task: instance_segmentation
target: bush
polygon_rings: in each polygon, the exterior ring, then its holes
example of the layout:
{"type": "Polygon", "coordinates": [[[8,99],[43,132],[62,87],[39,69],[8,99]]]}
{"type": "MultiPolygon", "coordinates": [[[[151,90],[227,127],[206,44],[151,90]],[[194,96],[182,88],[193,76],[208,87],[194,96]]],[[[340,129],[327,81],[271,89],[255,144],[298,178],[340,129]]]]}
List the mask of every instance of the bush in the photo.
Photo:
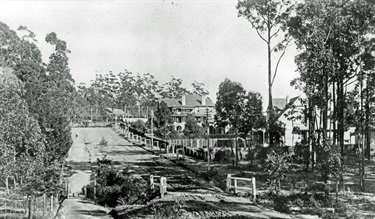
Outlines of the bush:
{"type": "Polygon", "coordinates": [[[284,153],[278,148],[279,149],[275,149],[272,151],[267,155],[266,164],[267,171],[271,178],[270,180],[270,184],[275,186],[276,191],[279,191],[281,188],[281,181],[285,178],[286,174],[289,170],[290,165],[289,160],[290,157],[288,153],[284,153]]]}
{"type": "Polygon", "coordinates": [[[186,203],[182,200],[177,200],[171,205],[163,205],[159,203],[152,206],[153,216],[152,218],[155,219],[167,219],[182,218],[182,216],[186,210],[184,210],[185,204],[186,203]]]}
{"type": "Polygon", "coordinates": [[[216,168],[211,167],[209,171],[207,171],[200,173],[200,177],[201,177],[208,181],[213,180],[213,178],[214,178],[219,175],[219,174],[216,168]]]}
{"type": "Polygon", "coordinates": [[[218,150],[214,155],[214,159],[212,160],[219,162],[230,162],[231,158],[231,153],[230,149],[221,149],[223,150],[218,150]]]}
{"type": "Polygon", "coordinates": [[[87,186],[88,197],[91,198],[95,198],[97,202],[101,205],[106,205],[110,207],[115,207],[119,204],[133,204],[138,203],[145,200],[148,196],[149,192],[147,183],[141,178],[135,177],[130,169],[119,170],[114,168],[110,165],[106,163],[99,162],[99,167],[95,173],[96,183],[96,189],[97,193],[96,198],[93,193],[94,189],[94,184],[92,183],[87,186]]]}
{"type": "Polygon", "coordinates": [[[141,120],[138,120],[136,121],[132,123],[131,122],[131,127],[142,133],[145,133],[146,131],[146,127],[145,123],[141,120]]]}
{"type": "Polygon", "coordinates": [[[103,136],[101,140],[99,143],[100,146],[107,146],[108,144],[108,142],[103,136]]]}

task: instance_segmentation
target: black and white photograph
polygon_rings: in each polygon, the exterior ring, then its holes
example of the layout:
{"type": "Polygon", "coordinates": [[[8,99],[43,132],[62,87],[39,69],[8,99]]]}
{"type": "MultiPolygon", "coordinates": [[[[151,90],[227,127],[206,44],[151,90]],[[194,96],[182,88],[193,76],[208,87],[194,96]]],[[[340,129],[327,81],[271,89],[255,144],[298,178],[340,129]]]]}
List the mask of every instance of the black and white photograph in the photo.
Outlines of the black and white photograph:
{"type": "Polygon", "coordinates": [[[0,219],[345,219],[375,219],[375,0],[105,0],[0,0],[0,219]]]}

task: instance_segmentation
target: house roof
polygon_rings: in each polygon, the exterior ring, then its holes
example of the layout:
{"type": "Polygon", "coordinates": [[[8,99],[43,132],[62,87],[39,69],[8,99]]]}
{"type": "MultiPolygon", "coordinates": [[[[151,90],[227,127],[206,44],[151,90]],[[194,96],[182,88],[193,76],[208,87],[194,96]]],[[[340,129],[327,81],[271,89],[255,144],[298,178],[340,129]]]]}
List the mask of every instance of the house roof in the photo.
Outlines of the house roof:
{"type": "Polygon", "coordinates": [[[280,110],[284,109],[284,108],[287,103],[287,99],[285,98],[272,98],[272,102],[273,106],[274,107],[278,108],[280,110]]]}
{"type": "Polygon", "coordinates": [[[107,109],[107,113],[111,114],[120,115],[125,115],[125,112],[123,110],[115,108],[112,110],[112,108],[108,108],[107,106],[106,111],[107,109]]]}
{"type": "Polygon", "coordinates": [[[204,105],[202,105],[202,95],[190,94],[189,95],[185,95],[186,99],[186,105],[182,105],[182,98],[174,99],[168,98],[162,99],[168,106],[169,107],[181,106],[185,107],[189,107],[206,106],[214,106],[214,103],[209,99],[211,98],[206,97],[206,104],[204,105]]]}
{"type": "MultiPolygon", "coordinates": [[[[300,96],[296,96],[296,97],[291,98],[288,103],[283,106],[283,108],[278,108],[281,110],[276,117],[276,119],[279,119],[287,110],[288,109],[294,104],[299,97],[300,96]]],[[[286,103],[286,98],[285,101],[286,103]]]]}

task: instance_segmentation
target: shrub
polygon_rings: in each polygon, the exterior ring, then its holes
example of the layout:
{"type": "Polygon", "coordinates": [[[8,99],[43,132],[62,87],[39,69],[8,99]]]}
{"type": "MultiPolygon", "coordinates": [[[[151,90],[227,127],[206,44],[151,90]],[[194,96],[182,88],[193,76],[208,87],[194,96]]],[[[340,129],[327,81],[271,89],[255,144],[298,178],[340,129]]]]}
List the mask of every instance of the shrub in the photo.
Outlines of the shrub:
{"type": "Polygon", "coordinates": [[[212,180],[214,178],[219,175],[217,169],[212,167],[211,167],[209,171],[207,171],[200,173],[200,177],[201,177],[208,181],[212,180]]]}
{"type": "Polygon", "coordinates": [[[101,140],[99,143],[100,146],[107,146],[108,144],[108,142],[103,136],[101,140]]]}
{"type": "Polygon", "coordinates": [[[153,216],[152,218],[155,219],[166,219],[182,218],[182,216],[186,210],[184,210],[185,204],[186,203],[182,200],[177,199],[172,205],[163,205],[159,203],[152,206],[153,216]]]}
{"type": "Polygon", "coordinates": [[[95,197],[93,193],[94,189],[94,184],[92,183],[87,186],[88,197],[97,199],[95,200],[101,205],[106,205],[110,207],[115,207],[119,204],[132,204],[137,203],[141,200],[143,200],[147,197],[149,192],[147,183],[141,178],[135,177],[132,172],[128,169],[120,170],[114,168],[106,162],[101,162],[104,160],[98,160],[99,166],[95,174],[96,184],[96,189],[97,193],[95,197]]]}
{"type": "Polygon", "coordinates": [[[272,151],[267,155],[266,164],[267,171],[271,178],[270,180],[270,184],[275,186],[276,191],[279,191],[281,188],[281,182],[285,177],[286,174],[289,170],[290,165],[289,160],[290,157],[288,153],[284,153],[281,151],[277,149],[276,149],[272,151]]]}
{"type": "Polygon", "coordinates": [[[132,123],[131,122],[131,127],[142,133],[145,133],[146,131],[146,127],[145,123],[141,120],[138,120],[136,121],[132,123]]]}
{"type": "Polygon", "coordinates": [[[224,149],[216,151],[214,155],[214,159],[213,159],[214,161],[223,162],[229,162],[231,159],[231,153],[230,149],[224,149]]]}

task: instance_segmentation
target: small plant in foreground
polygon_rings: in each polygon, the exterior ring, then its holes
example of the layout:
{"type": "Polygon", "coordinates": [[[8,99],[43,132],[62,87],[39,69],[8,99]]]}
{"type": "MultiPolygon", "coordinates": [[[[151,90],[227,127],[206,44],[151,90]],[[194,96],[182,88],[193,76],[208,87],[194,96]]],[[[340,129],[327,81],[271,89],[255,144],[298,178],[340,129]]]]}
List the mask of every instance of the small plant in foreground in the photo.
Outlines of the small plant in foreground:
{"type": "Polygon", "coordinates": [[[182,218],[182,216],[185,210],[184,211],[185,204],[184,200],[180,199],[178,199],[171,205],[169,205],[167,206],[160,203],[158,203],[152,206],[153,214],[153,219],[163,219],[182,218]]]}
{"type": "Polygon", "coordinates": [[[100,146],[107,146],[108,144],[108,142],[103,136],[101,140],[99,143],[100,146]]]}
{"type": "Polygon", "coordinates": [[[281,182],[285,177],[286,174],[289,170],[290,165],[289,161],[289,157],[291,157],[286,153],[281,152],[283,151],[277,150],[275,149],[268,154],[267,157],[266,161],[268,174],[269,174],[271,178],[270,180],[270,184],[275,186],[275,190],[278,192],[281,188],[281,182]]]}

